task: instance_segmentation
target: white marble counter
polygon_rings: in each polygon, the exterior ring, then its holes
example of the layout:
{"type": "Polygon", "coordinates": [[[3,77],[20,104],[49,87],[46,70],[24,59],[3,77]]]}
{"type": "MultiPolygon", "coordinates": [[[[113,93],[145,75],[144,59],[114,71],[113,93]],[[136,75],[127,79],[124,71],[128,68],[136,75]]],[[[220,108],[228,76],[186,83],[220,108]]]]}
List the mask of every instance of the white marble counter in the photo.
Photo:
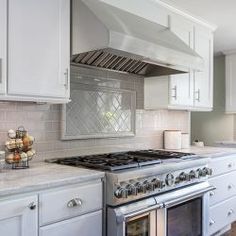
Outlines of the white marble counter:
{"type": "Polygon", "coordinates": [[[224,156],[229,155],[236,154],[236,148],[218,147],[212,147],[208,146],[202,147],[191,146],[189,149],[185,149],[177,150],[176,151],[184,152],[188,152],[196,154],[200,156],[209,157],[207,158],[212,158],[224,156]]]}
{"type": "Polygon", "coordinates": [[[10,169],[0,170],[0,197],[8,195],[30,192],[43,190],[48,188],[57,187],[65,185],[73,184],[95,180],[104,177],[104,173],[100,171],[90,170],[82,168],[72,167],[55,164],[50,164],[42,162],[37,163],[29,163],[31,164],[29,169],[14,170],[10,169]]]}

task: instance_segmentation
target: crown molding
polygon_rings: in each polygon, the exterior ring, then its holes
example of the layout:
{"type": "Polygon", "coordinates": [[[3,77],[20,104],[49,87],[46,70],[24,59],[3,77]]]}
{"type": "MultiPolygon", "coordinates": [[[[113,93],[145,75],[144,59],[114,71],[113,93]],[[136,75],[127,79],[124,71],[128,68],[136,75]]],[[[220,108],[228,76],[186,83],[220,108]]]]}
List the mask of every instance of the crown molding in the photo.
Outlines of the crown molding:
{"type": "Polygon", "coordinates": [[[227,50],[221,52],[225,55],[229,55],[236,54],[236,49],[231,49],[233,50],[227,50]]]}
{"type": "Polygon", "coordinates": [[[164,7],[165,7],[171,10],[171,11],[176,13],[184,17],[190,19],[188,20],[194,21],[194,22],[202,25],[214,31],[217,29],[217,25],[211,23],[205,20],[200,17],[195,16],[191,13],[183,9],[182,9],[175,4],[171,4],[166,0],[152,0],[157,2],[164,7]]]}

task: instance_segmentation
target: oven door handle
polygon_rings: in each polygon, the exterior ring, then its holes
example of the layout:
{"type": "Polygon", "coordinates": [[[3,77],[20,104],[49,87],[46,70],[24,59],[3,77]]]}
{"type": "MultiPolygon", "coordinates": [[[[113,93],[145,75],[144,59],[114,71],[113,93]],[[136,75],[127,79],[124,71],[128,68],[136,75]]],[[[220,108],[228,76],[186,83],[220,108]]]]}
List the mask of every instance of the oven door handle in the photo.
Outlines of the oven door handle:
{"type": "Polygon", "coordinates": [[[183,202],[191,200],[195,198],[199,197],[208,192],[217,189],[213,186],[208,186],[208,187],[192,192],[181,196],[177,196],[179,197],[175,199],[174,198],[169,200],[164,201],[162,204],[164,204],[164,207],[167,208],[183,203],[183,202]]]}
{"type": "Polygon", "coordinates": [[[151,211],[164,208],[164,204],[163,203],[160,203],[156,204],[152,206],[133,212],[123,215],[120,215],[120,217],[117,217],[117,222],[120,223],[124,222],[124,221],[126,222],[135,217],[138,216],[151,212],[151,211]]]}

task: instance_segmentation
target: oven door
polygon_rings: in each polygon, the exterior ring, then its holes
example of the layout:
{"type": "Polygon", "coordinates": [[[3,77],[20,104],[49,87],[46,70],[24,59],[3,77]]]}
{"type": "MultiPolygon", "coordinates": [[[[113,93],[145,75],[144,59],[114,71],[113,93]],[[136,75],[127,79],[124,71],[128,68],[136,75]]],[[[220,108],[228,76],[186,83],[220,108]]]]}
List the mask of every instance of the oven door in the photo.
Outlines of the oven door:
{"type": "Polygon", "coordinates": [[[115,208],[107,208],[107,236],[156,236],[156,212],[159,207],[156,203],[155,198],[147,198],[149,199],[142,200],[137,202],[131,203],[127,205],[115,208]]]}
{"type": "Polygon", "coordinates": [[[209,212],[209,197],[208,192],[214,189],[214,187],[210,186],[207,182],[203,182],[195,185],[171,192],[167,194],[161,195],[156,197],[156,202],[162,202],[165,207],[157,210],[157,236],[209,236],[208,230],[209,212]]]}

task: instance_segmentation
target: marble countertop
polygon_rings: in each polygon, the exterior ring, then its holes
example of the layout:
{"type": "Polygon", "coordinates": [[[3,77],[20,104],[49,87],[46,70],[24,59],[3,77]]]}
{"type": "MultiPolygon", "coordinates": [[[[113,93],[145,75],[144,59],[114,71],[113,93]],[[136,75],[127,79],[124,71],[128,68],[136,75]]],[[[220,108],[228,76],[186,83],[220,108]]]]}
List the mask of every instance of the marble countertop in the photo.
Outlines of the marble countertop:
{"type": "Polygon", "coordinates": [[[212,158],[224,156],[235,154],[236,154],[236,148],[218,147],[213,147],[209,146],[201,147],[192,146],[188,149],[183,149],[179,150],[175,150],[178,151],[189,153],[193,153],[198,155],[202,157],[212,158]]]}
{"type": "Polygon", "coordinates": [[[15,170],[9,169],[0,170],[0,197],[8,195],[30,192],[43,190],[54,187],[59,187],[65,185],[73,184],[90,181],[102,178],[104,177],[104,172],[86,169],[82,168],[72,167],[48,163],[40,162],[38,163],[30,163],[30,168],[28,169],[15,170]]]}
{"type": "MultiPolygon", "coordinates": [[[[100,171],[86,169],[84,168],[72,167],[48,163],[42,162],[36,163],[30,163],[30,168],[21,170],[4,169],[0,169],[0,197],[10,195],[43,190],[54,187],[67,186],[65,185],[73,184],[90,181],[104,177],[104,172],[100,171]]],[[[216,147],[198,147],[192,146],[188,149],[175,150],[177,151],[194,153],[202,157],[211,158],[219,157],[229,155],[236,154],[236,148],[216,147]]]]}

